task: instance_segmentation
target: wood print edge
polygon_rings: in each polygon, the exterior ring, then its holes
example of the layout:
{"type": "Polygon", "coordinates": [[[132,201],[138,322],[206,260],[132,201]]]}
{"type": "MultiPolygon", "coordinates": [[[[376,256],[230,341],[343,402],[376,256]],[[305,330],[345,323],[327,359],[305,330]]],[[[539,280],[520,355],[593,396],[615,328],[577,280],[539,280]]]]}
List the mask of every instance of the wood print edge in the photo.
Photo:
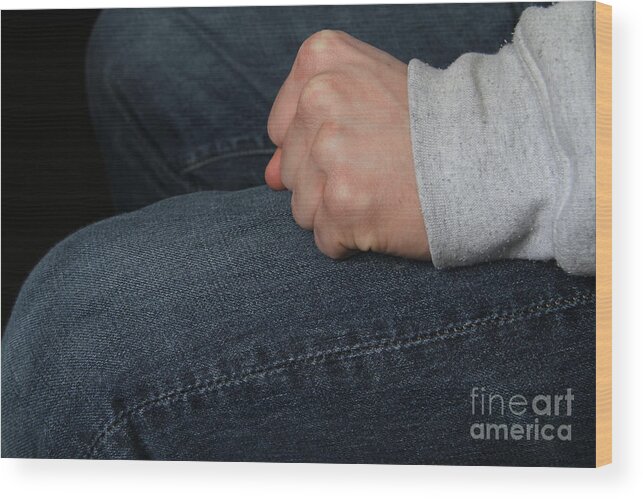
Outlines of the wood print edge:
{"type": "Polygon", "coordinates": [[[612,242],[611,238],[612,202],[611,196],[612,184],[612,63],[612,7],[596,1],[595,7],[596,59],[596,256],[596,290],[597,294],[596,311],[596,466],[599,467],[612,462],[612,290],[612,242]]]}

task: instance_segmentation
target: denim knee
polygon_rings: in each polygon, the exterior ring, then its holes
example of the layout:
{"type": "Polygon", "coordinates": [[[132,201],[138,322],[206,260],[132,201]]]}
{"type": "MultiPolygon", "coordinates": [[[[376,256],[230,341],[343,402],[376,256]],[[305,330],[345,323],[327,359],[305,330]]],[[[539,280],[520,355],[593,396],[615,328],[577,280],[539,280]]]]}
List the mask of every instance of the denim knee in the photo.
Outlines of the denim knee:
{"type": "MultiPolygon", "coordinates": [[[[263,212],[253,209],[252,197],[242,203],[238,196],[198,193],[169,199],[146,208],[99,222],[76,232],[53,248],[32,271],[21,291],[3,337],[2,360],[2,454],[6,457],[89,457],[92,446],[109,422],[140,402],[179,386],[191,385],[201,369],[210,372],[231,355],[232,340],[222,335],[221,317],[243,317],[236,294],[246,293],[246,287],[237,285],[229,276],[261,257],[252,252],[242,259],[234,257],[235,238],[242,242],[264,216],[281,216],[294,233],[295,227],[284,215],[289,203],[285,196],[270,196],[281,201],[264,207],[263,212]]],[[[264,199],[267,189],[255,191],[254,198],[264,199]]]]}
{"type": "Polygon", "coordinates": [[[150,219],[122,216],[90,226],[72,235],[52,249],[35,268],[22,288],[3,338],[2,359],[3,402],[2,407],[2,453],[4,457],[36,457],[69,458],[85,457],[102,425],[134,400],[147,396],[140,393],[141,386],[161,390],[173,380],[172,364],[176,362],[176,338],[162,333],[172,330],[160,321],[147,328],[159,314],[158,303],[178,302],[181,287],[170,263],[171,254],[151,233],[158,234],[159,228],[150,219]],[[146,245],[146,238],[155,242],[146,245]]]}
{"type": "Polygon", "coordinates": [[[3,402],[2,407],[2,457],[80,458],[96,422],[108,409],[102,396],[105,385],[112,382],[112,366],[119,362],[118,350],[110,347],[121,340],[111,330],[92,327],[97,317],[106,314],[118,315],[118,291],[99,275],[115,265],[119,257],[113,250],[105,248],[105,240],[97,236],[100,231],[92,226],[72,235],[52,249],[35,268],[22,288],[3,338],[2,361],[3,402]]]}

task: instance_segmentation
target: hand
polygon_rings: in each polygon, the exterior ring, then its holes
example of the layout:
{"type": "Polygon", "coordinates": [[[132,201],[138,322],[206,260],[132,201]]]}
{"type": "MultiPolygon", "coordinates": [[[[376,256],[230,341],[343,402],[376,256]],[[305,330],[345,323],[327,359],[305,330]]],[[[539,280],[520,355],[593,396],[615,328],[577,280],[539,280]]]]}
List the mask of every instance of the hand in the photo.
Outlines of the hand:
{"type": "Polygon", "coordinates": [[[357,251],[372,251],[419,259],[430,259],[430,254],[416,184],[410,135],[407,89],[407,65],[384,52],[341,32],[321,31],[308,38],[299,49],[295,62],[273,105],[268,124],[268,133],[278,148],[265,171],[266,181],[271,188],[292,190],[292,211],[295,221],[304,229],[313,230],[316,244],[322,252],[332,258],[343,258],[357,251]]]}

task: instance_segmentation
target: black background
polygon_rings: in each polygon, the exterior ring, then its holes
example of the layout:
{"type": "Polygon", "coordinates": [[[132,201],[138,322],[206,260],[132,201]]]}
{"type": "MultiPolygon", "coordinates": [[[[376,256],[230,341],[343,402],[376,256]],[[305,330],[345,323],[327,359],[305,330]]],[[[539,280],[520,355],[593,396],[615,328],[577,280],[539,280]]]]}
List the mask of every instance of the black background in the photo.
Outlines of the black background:
{"type": "Polygon", "coordinates": [[[2,325],[3,331],[20,287],[30,271],[51,247],[67,235],[81,227],[112,214],[106,174],[90,123],[84,85],[84,60],[87,41],[99,11],[95,10],[2,11],[2,228],[2,325]]]}

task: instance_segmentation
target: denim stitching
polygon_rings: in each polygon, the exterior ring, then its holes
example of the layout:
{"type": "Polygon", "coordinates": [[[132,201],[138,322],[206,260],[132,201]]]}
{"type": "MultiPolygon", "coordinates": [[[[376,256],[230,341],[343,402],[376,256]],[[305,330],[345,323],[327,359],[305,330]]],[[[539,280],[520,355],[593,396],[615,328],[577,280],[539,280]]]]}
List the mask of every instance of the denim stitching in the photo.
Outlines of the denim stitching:
{"type": "Polygon", "coordinates": [[[113,433],[132,415],[140,415],[148,409],[165,403],[179,400],[186,395],[211,392],[220,388],[239,385],[255,379],[261,379],[268,375],[279,373],[291,366],[304,365],[316,365],[334,360],[338,361],[355,358],[388,351],[394,351],[440,340],[446,340],[468,334],[479,328],[492,324],[499,325],[571,308],[593,302],[595,298],[593,293],[586,293],[567,298],[550,299],[536,302],[517,310],[500,314],[494,313],[485,317],[465,322],[458,326],[452,326],[442,330],[416,334],[411,337],[379,340],[293,357],[267,365],[244,371],[238,374],[223,375],[209,380],[200,381],[145,400],[130,408],[122,411],[110,420],[89,446],[81,458],[92,458],[106,437],[113,433]]]}

